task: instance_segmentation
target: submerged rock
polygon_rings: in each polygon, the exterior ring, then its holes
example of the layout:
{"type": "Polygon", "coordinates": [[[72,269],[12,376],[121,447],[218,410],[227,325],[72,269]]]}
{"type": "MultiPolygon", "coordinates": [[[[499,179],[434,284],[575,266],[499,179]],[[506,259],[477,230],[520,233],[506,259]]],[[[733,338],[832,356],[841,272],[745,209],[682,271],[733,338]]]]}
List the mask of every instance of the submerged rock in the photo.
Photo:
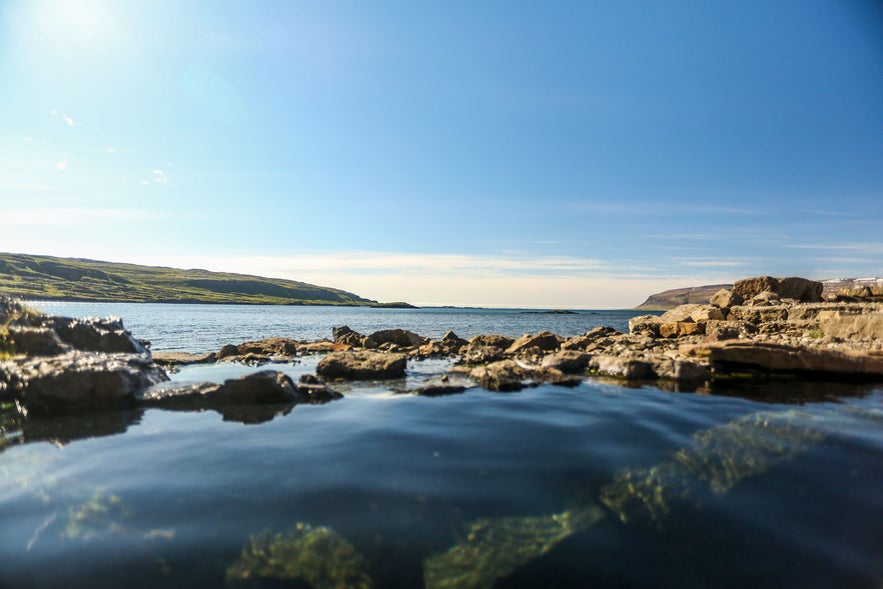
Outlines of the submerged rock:
{"type": "Polygon", "coordinates": [[[249,538],[239,558],[226,570],[226,582],[234,585],[256,579],[297,580],[314,589],[371,589],[374,583],[368,573],[368,561],[343,537],[328,527],[313,527],[307,524],[299,523],[291,530],[276,533],[268,531],[249,538]]]}

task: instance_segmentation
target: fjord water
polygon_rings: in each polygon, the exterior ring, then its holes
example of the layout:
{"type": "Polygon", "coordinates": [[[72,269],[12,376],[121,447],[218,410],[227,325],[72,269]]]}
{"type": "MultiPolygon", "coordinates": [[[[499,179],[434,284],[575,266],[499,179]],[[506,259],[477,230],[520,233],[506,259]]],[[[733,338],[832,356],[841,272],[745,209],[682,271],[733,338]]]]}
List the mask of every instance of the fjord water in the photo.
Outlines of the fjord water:
{"type": "MultiPolygon", "coordinates": [[[[339,385],[346,398],[321,406],[278,407],[265,414],[141,410],[27,421],[4,417],[0,464],[0,586],[19,587],[310,587],[879,587],[883,573],[883,473],[883,385],[785,382],[723,389],[711,394],[667,392],[651,386],[629,388],[592,378],[572,389],[544,385],[517,393],[492,393],[476,388],[459,395],[431,399],[404,394],[447,368],[446,361],[411,362],[405,379],[339,385]]],[[[429,320],[419,311],[349,310],[297,308],[298,328],[288,310],[257,309],[248,328],[249,307],[211,309],[212,325],[198,325],[202,306],[183,306],[188,318],[138,305],[136,314],[120,304],[78,314],[47,305],[45,310],[58,314],[121,315],[129,328],[159,349],[212,350],[226,343],[272,335],[308,338],[329,336],[331,327],[345,323],[360,331],[401,326],[436,338],[449,328],[463,336],[489,332],[584,331],[597,323],[592,315],[522,315],[516,311],[440,310],[429,320]]],[[[187,367],[171,376],[176,380],[221,380],[256,369],[234,364],[187,367]]],[[[315,370],[316,357],[270,366],[295,376],[315,370]]],[[[611,312],[596,324],[626,320],[631,312],[611,312]]]]}

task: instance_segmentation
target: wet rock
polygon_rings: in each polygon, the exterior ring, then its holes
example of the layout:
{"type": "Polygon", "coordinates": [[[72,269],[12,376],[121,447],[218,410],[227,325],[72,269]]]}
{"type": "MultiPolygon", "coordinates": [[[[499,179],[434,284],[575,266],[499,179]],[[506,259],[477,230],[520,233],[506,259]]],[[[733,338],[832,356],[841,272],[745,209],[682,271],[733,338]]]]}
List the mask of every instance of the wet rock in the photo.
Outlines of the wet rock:
{"type": "Polygon", "coordinates": [[[184,403],[214,408],[222,405],[287,404],[306,400],[296,390],[290,378],[282,372],[267,370],[249,374],[233,379],[226,380],[223,384],[207,383],[162,383],[142,391],[135,398],[143,404],[159,405],[165,404],[172,405],[184,403]]]}
{"type": "Polygon", "coordinates": [[[699,362],[673,358],[668,356],[660,355],[653,355],[648,358],[652,371],[656,378],[671,380],[681,383],[692,384],[698,384],[706,381],[709,376],[709,369],[707,365],[699,362]]]}
{"type": "Polygon", "coordinates": [[[239,355],[239,351],[238,346],[231,344],[226,344],[217,352],[216,357],[218,360],[223,359],[239,355]]]}
{"type": "Polygon", "coordinates": [[[536,348],[544,352],[556,350],[560,348],[561,342],[555,334],[544,330],[533,335],[524,335],[513,342],[506,350],[506,355],[516,355],[532,348],[536,348]]]}
{"type": "Polygon", "coordinates": [[[134,403],[135,395],[153,385],[168,379],[164,371],[153,363],[147,354],[108,354],[75,350],[61,355],[29,357],[17,362],[0,362],[0,380],[7,383],[7,394],[13,398],[24,413],[36,415],[53,414],[71,411],[128,406],[134,403]]]}
{"type": "Polygon", "coordinates": [[[311,374],[303,374],[299,379],[296,388],[299,399],[303,399],[310,404],[322,404],[342,398],[342,394],[328,387],[327,384],[316,376],[311,374]]]}
{"type": "Polygon", "coordinates": [[[544,358],[541,364],[542,367],[555,369],[567,374],[579,373],[584,371],[588,365],[592,355],[576,350],[562,350],[544,358]]]}
{"type": "Polygon", "coordinates": [[[316,370],[319,375],[329,378],[356,379],[374,379],[395,378],[403,376],[408,358],[402,354],[367,351],[354,351],[332,352],[320,361],[316,370]]]}
{"type": "Polygon", "coordinates": [[[709,301],[712,306],[727,309],[733,306],[741,305],[744,300],[742,296],[728,289],[721,289],[711,297],[709,301]]]}
{"type": "Polygon", "coordinates": [[[463,393],[467,390],[467,387],[462,385],[442,383],[434,383],[425,385],[411,391],[412,394],[423,396],[433,397],[444,396],[463,393]]]}
{"type": "Polygon", "coordinates": [[[747,300],[761,293],[768,291],[776,294],[782,298],[793,299],[799,302],[820,302],[824,285],[820,282],[797,277],[777,278],[765,276],[739,280],[734,283],[733,291],[747,300]]]}

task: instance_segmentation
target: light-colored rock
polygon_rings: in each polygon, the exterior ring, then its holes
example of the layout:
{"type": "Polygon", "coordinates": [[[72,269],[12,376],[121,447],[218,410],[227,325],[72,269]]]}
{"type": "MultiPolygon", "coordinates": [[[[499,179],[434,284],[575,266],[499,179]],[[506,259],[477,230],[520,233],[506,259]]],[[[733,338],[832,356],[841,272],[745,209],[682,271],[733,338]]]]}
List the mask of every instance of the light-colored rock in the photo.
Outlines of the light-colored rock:
{"type": "Polygon", "coordinates": [[[733,306],[741,305],[744,300],[742,296],[728,289],[721,289],[711,297],[709,302],[713,306],[720,308],[725,308],[727,309],[733,306]]]}
{"type": "Polygon", "coordinates": [[[531,335],[524,335],[513,342],[506,350],[506,355],[515,355],[532,348],[536,348],[542,351],[548,351],[559,350],[562,341],[554,334],[548,331],[544,331],[531,335]]]}
{"type": "Polygon", "coordinates": [[[662,321],[660,317],[656,315],[644,315],[634,317],[629,320],[629,333],[636,335],[642,335],[652,337],[659,337],[661,331],[659,331],[662,321]]]}
{"type": "Polygon", "coordinates": [[[656,378],[651,364],[645,360],[639,359],[629,356],[602,355],[593,356],[589,364],[589,369],[603,375],[624,378],[628,380],[639,380],[656,378]]]}
{"type": "Polygon", "coordinates": [[[854,341],[883,341],[883,313],[848,316],[839,316],[820,318],[821,331],[828,337],[854,341]]]}
{"type": "Polygon", "coordinates": [[[470,377],[480,384],[484,388],[492,391],[505,392],[518,391],[525,387],[525,380],[529,378],[531,373],[513,360],[503,360],[474,368],[470,373],[470,377]]]}
{"type": "Polygon", "coordinates": [[[665,338],[673,338],[694,335],[700,335],[705,333],[705,323],[698,323],[690,321],[681,322],[663,323],[660,326],[659,336],[665,338]]]}
{"type": "Polygon", "coordinates": [[[751,341],[732,340],[721,342],[701,344],[681,347],[681,352],[689,357],[704,358],[713,364],[752,366],[774,371],[797,372],[815,372],[852,375],[883,375],[883,352],[871,350],[860,351],[809,346],[805,347],[791,346],[774,343],[751,341]]]}
{"type": "Polygon", "coordinates": [[[395,378],[403,376],[407,362],[407,358],[404,354],[375,352],[367,351],[351,351],[333,352],[324,357],[318,364],[316,370],[319,375],[330,378],[357,379],[374,379],[395,378]]]}
{"type": "Polygon", "coordinates": [[[577,350],[561,350],[544,358],[542,362],[541,366],[545,368],[552,368],[560,371],[566,374],[578,373],[584,371],[591,359],[591,355],[577,350]]]}

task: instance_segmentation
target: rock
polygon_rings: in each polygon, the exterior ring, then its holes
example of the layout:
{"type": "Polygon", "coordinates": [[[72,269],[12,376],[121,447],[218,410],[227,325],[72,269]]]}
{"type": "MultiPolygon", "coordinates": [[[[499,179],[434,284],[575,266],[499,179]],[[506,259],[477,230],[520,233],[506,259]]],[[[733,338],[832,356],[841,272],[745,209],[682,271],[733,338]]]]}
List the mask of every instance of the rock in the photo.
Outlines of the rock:
{"type": "Polygon", "coordinates": [[[491,391],[504,392],[519,391],[525,387],[524,381],[531,373],[512,360],[502,360],[485,365],[477,367],[471,371],[470,376],[483,387],[491,391]]]}
{"type": "Polygon", "coordinates": [[[438,383],[440,384],[428,384],[411,391],[412,394],[431,397],[444,396],[463,393],[468,389],[465,386],[452,384],[438,383]]]}
{"type": "Polygon", "coordinates": [[[642,335],[650,337],[660,337],[660,328],[662,321],[660,317],[655,315],[643,315],[634,317],[629,320],[629,333],[636,335],[642,335]]]}
{"type": "MultiPolygon", "coordinates": [[[[365,347],[365,336],[351,329],[347,326],[337,327],[332,329],[332,338],[334,343],[340,346],[361,347],[365,347]]],[[[376,347],[376,344],[375,344],[370,347],[376,347]]]]}
{"type": "Polygon", "coordinates": [[[682,383],[689,384],[698,384],[707,380],[709,375],[709,371],[708,366],[695,361],[677,359],[662,355],[654,355],[649,358],[650,366],[656,378],[672,380],[682,383]]]}
{"type": "Polygon", "coordinates": [[[781,305],[779,306],[763,307],[737,306],[730,308],[728,320],[737,321],[743,321],[757,325],[762,323],[766,323],[787,320],[789,312],[787,306],[781,305]]]}
{"type": "Polygon", "coordinates": [[[299,346],[299,352],[305,354],[325,353],[338,351],[336,348],[338,344],[325,340],[319,340],[321,341],[310,342],[299,346]]]}
{"type": "Polygon", "coordinates": [[[585,370],[592,356],[586,353],[575,350],[562,350],[551,355],[545,357],[542,362],[541,366],[545,368],[551,368],[566,374],[578,373],[585,370]]]}
{"type": "Polygon", "coordinates": [[[505,350],[511,346],[515,340],[512,338],[495,334],[485,334],[481,335],[478,335],[470,339],[468,343],[471,346],[487,346],[499,348],[505,350]]]}
{"type": "Polygon", "coordinates": [[[226,358],[239,355],[238,346],[231,344],[227,344],[222,347],[216,354],[216,358],[220,360],[226,358]]]}
{"type": "Polygon", "coordinates": [[[8,332],[8,339],[14,348],[16,354],[20,354],[28,356],[43,356],[56,355],[71,350],[71,346],[62,342],[58,336],[53,330],[43,327],[29,327],[12,325],[7,328],[8,332]]]}
{"type": "Polygon", "coordinates": [[[695,322],[705,322],[709,320],[722,320],[726,319],[726,314],[722,309],[710,305],[692,304],[682,305],[663,314],[659,319],[662,324],[668,323],[695,322]]]}
{"type": "Polygon", "coordinates": [[[875,350],[859,351],[818,347],[802,347],[763,342],[752,342],[737,340],[681,347],[681,352],[690,357],[705,358],[711,363],[725,368],[729,365],[757,367],[772,371],[795,372],[826,373],[850,375],[883,376],[883,351],[875,350]]]}
{"type": "Polygon", "coordinates": [[[216,362],[217,358],[217,353],[197,354],[192,354],[187,352],[174,351],[170,352],[157,352],[152,354],[153,360],[156,364],[163,366],[175,366],[197,364],[216,362]]]}
{"type": "Polygon", "coordinates": [[[782,298],[793,299],[800,302],[820,302],[824,285],[820,282],[797,277],[777,278],[766,276],[738,280],[734,285],[733,291],[745,299],[749,299],[765,291],[769,291],[778,295],[782,298]]]}
{"type": "Polygon", "coordinates": [[[486,345],[477,345],[471,343],[464,347],[460,351],[463,362],[467,364],[484,364],[498,361],[504,359],[505,355],[504,350],[498,347],[486,345]]]}
{"type": "Polygon", "coordinates": [[[343,395],[327,386],[325,382],[314,375],[310,374],[303,374],[299,379],[296,388],[299,398],[311,404],[322,404],[342,398],[343,395]]]}
{"type": "Polygon", "coordinates": [[[652,366],[649,362],[629,356],[599,355],[594,355],[589,362],[589,369],[597,372],[603,375],[624,378],[628,380],[638,380],[651,379],[655,377],[652,366]]]}
{"type": "Polygon", "coordinates": [[[662,323],[659,328],[659,336],[665,338],[674,338],[692,335],[700,335],[705,333],[705,323],[698,323],[690,321],[680,321],[682,322],[662,323]]]}
{"type": "Polygon", "coordinates": [[[14,363],[2,362],[0,381],[6,380],[9,394],[13,397],[23,413],[36,415],[53,414],[74,411],[128,406],[134,403],[136,394],[168,378],[163,370],[151,362],[149,355],[141,354],[109,354],[74,350],[60,355],[30,357],[14,363]]]}
{"type": "Polygon", "coordinates": [[[96,319],[73,319],[64,317],[48,316],[42,316],[41,326],[50,329],[56,333],[60,340],[77,350],[111,353],[125,353],[142,354],[148,351],[146,346],[140,341],[133,338],[129,332],[123,328],[122,320],[118,318],[96,319]]]}
{"type": "Polygon", "coordinates": [[[837,316],[821,320],[821,330],[826,336],[843,340],[858,341],[883,341],[883,313],[837,316]]]}
{"type": "Polygon", "coordinates": [[[367,351],[353,351],[333,352],[329,354],[318,363],[316,370],[318,374],[330,378],[359,379],[374,379],[395,378],[403,376],[408,358],[403,354],[374,352],[367,351]]]}
{"type": "Polygon", "coordinates": [[[251,354],[266,356],[295,357],[302,342],[288,338],[277,337],[273,337],[257,341],[251,341],[242,343],[237,346],[238,354],[243,356],[251,354]]]}
{"type": "Polygon", "coordinates": [[[392,344],[403,347],[419,347],[427,342],[426,338],[409,331],[401,329],[389,329],[375,332],[367,337],[373,340],[379,346],[386,344],[392,344]]]}
{"type": "Polygon", "coordinates": [[[531,335],[525,335],[513,342],[506,350],[506,355],[515,355],[525,351],[531,348],[537,348],[542,351],[551,351],[559,349],[561,342],[557,336],[550,332],[544,331],[531,335]]]}
{"type": "Polygon", "coordinates": [[[226,380],[212,396],[214,400],[221,403],[240,404],[253,404],[274,403],[283,404],[300,400],[290,377],[281,372],[270,370],[266,370],[242,376],[238,378],[226,380]]]}
{"type": "Polygon", "coordinates": [[[336,327],[332,328],[332,339],[335,343],[339,343],[345,337],[349,335],[355,334],[360,337],[362,336],[350,328],[345,325],[344,326],[336,327]]]}
{"type": "Polygon", "coordinates": [[[713,306],[720,308],[725,308],[727,309],[733,306],[741,305],[744,300],[742,296],[728,289],[721,289],[711,297],[709,302],[713,306]]]}
{"type": "Polygon", "coordinates": [[[716,341],[720,340],[733,339],[753,333],[757,332],[757,327],[750,323],[742,321],[707,321],[705,331],[708,341],[716,341]]]}

